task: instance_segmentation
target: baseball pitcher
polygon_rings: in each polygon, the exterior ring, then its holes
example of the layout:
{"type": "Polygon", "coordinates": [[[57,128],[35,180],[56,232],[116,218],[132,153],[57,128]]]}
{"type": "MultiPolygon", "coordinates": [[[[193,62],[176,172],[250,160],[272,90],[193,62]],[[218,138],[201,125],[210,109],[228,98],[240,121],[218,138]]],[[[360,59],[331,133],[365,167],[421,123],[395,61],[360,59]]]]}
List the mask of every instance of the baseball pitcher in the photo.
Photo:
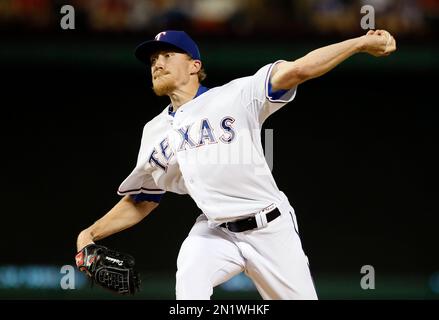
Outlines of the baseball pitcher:
{"type": "MultiPolygon", "coordinates": [[[[118,192],[123,197],[108,213],[80,233],[77,240],[79,267],[90,275],[93,271],[93,263],[99,256],[89,258],[87,252],[96,248],[95,242],[138,223],[157,207],[164,193],[171,192],[191,195],[201,212],[181,246],[177,261],[176,299],[210,299],[214,287],[244,271],[252,281],[263,299],[318,299],[309,268],[308,259],[302,248],[295,212],[286,195],[279,190],[264,157],[260,133],[264,121],[273,113],[294,100],[298,85],[306,81],[323,75],[354,54],[365,53],[378,57],[386,56],[396,50],[395,39],[385,30],[370,31],[364,35],[317,49],[298,59],[289,61],[280,60],[263,66],[252,75],[234,80],[222,86],[209,89],[200,84],[205,75],[199,48],[185,32],[169,30],[159,33],[154,39],[140,44],[135,51],[136,57],[150,68],[154,92],[159,96],[167,95],[171,101],[159,114],[144,126],[137,162],[131,173],[120,185],[118,192]]],[[[128,285],[126,292],[132,291],[128,285]]]]}

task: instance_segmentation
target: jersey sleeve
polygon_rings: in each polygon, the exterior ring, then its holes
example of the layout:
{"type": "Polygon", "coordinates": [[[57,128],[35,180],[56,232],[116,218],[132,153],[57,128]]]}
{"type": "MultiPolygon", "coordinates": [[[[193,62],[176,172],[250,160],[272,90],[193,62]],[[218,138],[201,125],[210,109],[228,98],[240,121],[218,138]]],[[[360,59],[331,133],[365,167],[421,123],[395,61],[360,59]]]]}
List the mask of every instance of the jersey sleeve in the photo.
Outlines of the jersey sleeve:
{"type": "Polygon", "coordinates": [[[283,90],[272,92],[270,80],[273,67],[278,63],[283,62],[280,60],[265,66],[258,70],[253,76],[249,77],[243,91],[244,104],[248,110],[258,121],[262,125],[265,120],[272,114],[291,101],[295,98],[297,87],[287,90],[283,90]]]}
{"type": "Polygon", "coordinates": [[[140,168],[136,167],[126,179],[122,183],[119,187],[117,193],[120,195],[132,195],[136,202],[143,201],[153,201],[158,203],[161,199],[165,192],[165,191],[157,187],[152,176],[140,168]]]}
{"type": "Polygon", "coordinates": [[[131,195],[136,202],[147,201],[160,202],[161,199],[165,192],[157,186],[150,172],[144,169],[147,161],[146,145],[148,143],[147,138],[148,134],[147,130],[147,126],[145,126],[143,131],[140,149],[138,155],[136,167],[134,169],[126,179],[120,185],[117,192],[120,195],[131,195]]]}

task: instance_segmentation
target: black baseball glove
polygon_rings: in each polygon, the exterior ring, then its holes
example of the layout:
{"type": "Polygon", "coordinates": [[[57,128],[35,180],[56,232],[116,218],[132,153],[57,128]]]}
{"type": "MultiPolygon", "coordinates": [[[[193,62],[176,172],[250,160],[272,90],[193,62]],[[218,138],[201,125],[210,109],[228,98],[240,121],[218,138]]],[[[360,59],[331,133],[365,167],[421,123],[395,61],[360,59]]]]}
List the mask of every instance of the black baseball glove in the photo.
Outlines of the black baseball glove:
{"type": "Polygon", "coordinates": [[[104,288],[120,294],[133,294],[139,290],[140,286],[140,275],[134,270],[135,262],[134,258],[130,255],[113,250],[111,250],[103,246],[94,244],[89,244],[76,254],[76,264],[80,271],[84,272],[91,278],[93,282],[98,284],[104,288]]]}

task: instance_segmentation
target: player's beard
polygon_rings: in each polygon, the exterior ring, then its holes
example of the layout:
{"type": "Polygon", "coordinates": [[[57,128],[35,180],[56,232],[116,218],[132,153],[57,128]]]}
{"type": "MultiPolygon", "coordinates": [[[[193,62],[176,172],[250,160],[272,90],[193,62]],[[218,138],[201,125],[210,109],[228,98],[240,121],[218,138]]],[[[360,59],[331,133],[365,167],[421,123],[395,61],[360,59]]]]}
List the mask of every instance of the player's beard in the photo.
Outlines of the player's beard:
{"type": "Polygon", "coordinates": [[[166,74],[159,76],[157,79],[153,80],[153,89],[154,93],[158,96],[162,96],[167,95],[172,92],[176,89],[175,82],[173,78],[170,74],[166,74]]]}

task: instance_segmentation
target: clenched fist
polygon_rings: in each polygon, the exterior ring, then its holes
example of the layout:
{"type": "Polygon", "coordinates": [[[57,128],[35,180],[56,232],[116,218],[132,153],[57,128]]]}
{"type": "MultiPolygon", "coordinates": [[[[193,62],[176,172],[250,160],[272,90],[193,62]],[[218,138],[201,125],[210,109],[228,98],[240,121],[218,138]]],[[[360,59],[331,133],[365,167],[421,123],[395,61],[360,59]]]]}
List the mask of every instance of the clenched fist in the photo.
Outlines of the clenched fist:
{"type": "Polygon", "coordinates": [[[384,56],[388,55],[396,50],[396,42],[393,36],[388,32],[384,30],[370,30],[367,34],[361,37],[361,51],[365,52],[377,57],[384,56]]]}

